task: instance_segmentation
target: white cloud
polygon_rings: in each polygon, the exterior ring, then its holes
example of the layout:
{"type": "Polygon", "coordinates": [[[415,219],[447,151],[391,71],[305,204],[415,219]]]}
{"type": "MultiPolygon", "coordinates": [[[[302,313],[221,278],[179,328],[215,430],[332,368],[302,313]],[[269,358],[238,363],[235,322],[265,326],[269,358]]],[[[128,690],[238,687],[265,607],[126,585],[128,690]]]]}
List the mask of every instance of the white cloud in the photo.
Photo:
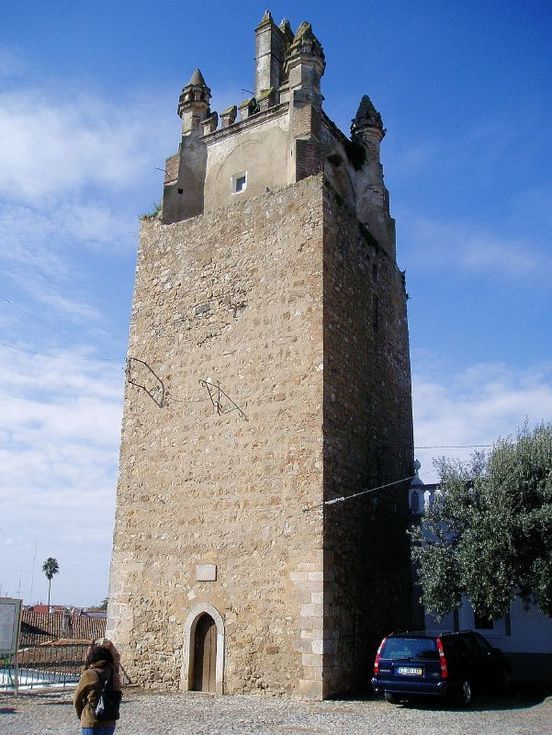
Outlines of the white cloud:
{"type": "Polygon", "coordinates": [[[0,403],[3,408],[0,424],[0,535],[14,540],[3,552],[1,581],[5,592],[15,594],[19,572],[23,574],[22,592],[28,598],[32,571],[32,544],[37,541],[40,553],[58,558],[63,572],[55,582],[59,601],[86,604],[102,599],[106,593],[114,509],[116,474],[123,385],[123,373],[118,364],[93,360],[84,349],[58,353],[48,358],[0,348],[0,368],[3,378],[0,384],[0,403]]]}
{"type": "Polygon", "coordinates": [[[90,320],[99,321],[102,317],[101,312],[96,308],[86,303],[69,298],[52,288],[47,282],[40,278],[30,279],[27,276],[23,285],[28,295],[34,298],[35,301],[53,308],[57,313],[62,315],[68,320],[78,323],[86,323],[90,320]]]}
{"type": "MultiPolygon", "coordinates": [[[[54,601],[86,604],[100,601],[106,594],[113,521],[123,379],[120,364],[93,359],[98,344],[91,340],[87,346],[52,352],[48,348],[52,341],[66,343],[99,335],[113,317],[95,306],[97,285],[118,272],[120,258],[135,251],[137,228],[136,201],[150,182],[158,183],[162,175],[153,170],[163,160],[165,143],[178,141],[176,120],[172,127],[176,135],[163,135],[169,126],[152,104],[139,99],[111,103],[44,80],[39,86],[21,73],[16,85],[0,91],[0,266],[4,275],[1,341],[24,350],[0,348],[0,406],[0,535],[13,541],[3,547],[1,583],[3,593],[15,594],[21,578],[21,591],[28,600],[33,580],[33,546],[37,544],[33,600],[46,598],[40,580],[40,560],[52,555],[59,559],[61,572],[54,582],[54,601]]],[[[15,54],[0,54],[0,74],[23,72],[15,54]]]]}
{"type": "Polygon", "coordinates": [[[518,192],[513,205],[513,217],[520,222],[530,222],[535,226],[549,233],[552,228],[552,185],[548,184],[536,184],[518,192]]]}
{"type": "MultiPolygon", "coordinates": [[[[46,313],[45,322],[51,322],[58,318],[90,328],[105,326],[105,319],[92,302],[94,267],[110,274],[110,258],[134,256],[138,231],[138,202],[149,185],[160,185],[162,174],[155,171],[178,140],[178,123],[156,99],[143,95],[112,102],[51,81],[30,82],[28,75],[0,92],[0,266],[17,300],[34,305],[29,309],[46,313]]],[[[15,70],[17,55],[4,51],[0,56],[0,64],[15,70]]]]}
{"type": "Polygon", "coordinates": [[[422,463],[422,479],[431,482],[437,479],[432,464],[433,458],[440,456],[453,456],[465,460],[473,453],[473,448],[460,448],[466,445],[488,445],[505,436],[514,435],[527,418],[532,424],[542,420],[552,422],[552,365],[541,365],[525,370],[515,370],[501,363],[475,365],[456,374],[436,377],[418,372],[413,375],[413,392],[415,427],[415,445],[434,448],[424,450],[416,449],[416,455],[422,463]]]}
{"type": "Polygon", "coordinates": [[[31,298],[38,306],[39,313],[46,309],[50,316],[44,321],[52,323],[57,315],[67,322],[85,324],[88,328],[93,324],[101,325],[103,318],[98,308],[86,302],[86,295],[90,293],[91,276],[83,267],[83,249],[99,256],[114,257],[135,252],[138,226],[126,212],[118,214],[99,203],[82,204],[66,202],[50,213],[38,211],[24,204],[5,205],[0,212],[0,263],[6,276],[20,291],[19,301],[31,298]]]}
{"type": "MultiPolygon", "coordinates": [[[[98,197],[86,203],[67,195],[57,206],[50,209],[35,207],[20,203],[5,203],[0,212],[0,236],[5,248],[4,258],[28,264],[45,245],[47,258],[53,258],[56,252],[65,252],[69,249],[77,250],[83,247],[98,252],[107,252],[116,255],[129,249],[138,232],[137,218],[126,209],[117,211],[98,197]]],[[[49,270],[57,272],[63,264],[63,259],[58,254],[49,270]]]]}
{"type": "MultiPolygon", "coordinates": [[[[133,188],[137,185],[137,180],[156,165],[161,165],[159,158],[159,142],[168,126],[166,115],[160,117],[153,105],[138,99],[111,104],[97,97],[66,88],[54,99],[41,88],[6,90],[0,96],[0,192],[8,197],[34,203],[68,191],[81,191],[90,186],[133,188]]],[[[171,126],[176,134],[177,124],[171,126]]]]}
{"type": "Polygon", "coordinates": [[[518,237],[503,236],[488,229],[460,221],[445,222],[432,218],[413,215],[404,212],[400,215],[404,257],[409,261],[409,268],[422,268],[429,270],[459,268],[468,273],[499,274],[512,278],[539,278],[552,270],[552,257],[548,248],[539,248],[537,243],[518,237]]]}
{"type": "Polygon", "coordinates": [[[0,252],[0,259],[8,269],[17,265],[27,270],[42,272],[45,275],[60,278],[68,275],[67,259],[51,245],[52,240],[57,240],[57,229],[55,225],[55,218],[34,210],[27,206],[18,204],[3,203],[0,212],[0,241],[2,245],[0,252]]]}

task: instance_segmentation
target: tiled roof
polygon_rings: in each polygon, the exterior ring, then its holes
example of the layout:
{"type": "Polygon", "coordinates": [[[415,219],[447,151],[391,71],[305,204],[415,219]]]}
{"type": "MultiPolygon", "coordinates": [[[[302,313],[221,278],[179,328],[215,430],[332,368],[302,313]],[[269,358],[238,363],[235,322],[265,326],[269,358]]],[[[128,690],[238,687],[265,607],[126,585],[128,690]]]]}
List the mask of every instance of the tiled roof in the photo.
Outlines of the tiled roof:
{"type": "Polygon", "coordinates": [[[106,617],[91,617],[84,613],[65,614],[61,613],[47,613],[22,610],[20,646],[35,644],[46,640],[69,639],[86,640],[90,641],[105,637],[106,617]]]}

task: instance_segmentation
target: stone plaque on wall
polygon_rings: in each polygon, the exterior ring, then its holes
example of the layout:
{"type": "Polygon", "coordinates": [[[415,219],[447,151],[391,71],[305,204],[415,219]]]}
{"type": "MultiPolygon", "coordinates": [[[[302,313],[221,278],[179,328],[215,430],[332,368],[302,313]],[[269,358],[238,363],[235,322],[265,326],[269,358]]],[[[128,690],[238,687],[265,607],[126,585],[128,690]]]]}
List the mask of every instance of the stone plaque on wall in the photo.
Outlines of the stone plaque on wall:
{"type": "Polygon", "coordinates": [[[196,566],[196,581],[216,581],[217,575],[217,566],[214,564],[202,564],[196,566]]]}

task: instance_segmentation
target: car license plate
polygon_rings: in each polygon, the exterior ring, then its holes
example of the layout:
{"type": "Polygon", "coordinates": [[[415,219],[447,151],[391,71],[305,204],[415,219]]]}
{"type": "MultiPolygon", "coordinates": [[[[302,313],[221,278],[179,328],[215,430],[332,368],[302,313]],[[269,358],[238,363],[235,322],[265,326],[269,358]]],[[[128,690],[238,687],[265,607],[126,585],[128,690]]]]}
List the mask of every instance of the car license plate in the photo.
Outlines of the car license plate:
{"type": "Polygon", "coordinates": [[[396,673],[400,675],[422,677],[423,672],[421,667],[413,667],[401,666],[396,668],[396,673]]]}

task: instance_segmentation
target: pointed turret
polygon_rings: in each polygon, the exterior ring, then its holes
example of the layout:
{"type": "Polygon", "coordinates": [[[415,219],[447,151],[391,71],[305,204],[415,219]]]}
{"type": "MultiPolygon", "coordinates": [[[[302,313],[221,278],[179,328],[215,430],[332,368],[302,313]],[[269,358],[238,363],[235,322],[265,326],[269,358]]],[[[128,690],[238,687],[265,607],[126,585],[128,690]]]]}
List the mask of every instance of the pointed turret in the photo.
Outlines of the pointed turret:
{"type": "Polygon", "coordinates": [[[284,33],[275,23],[269,10],[266,10],[256,30],[256,67],[255,96],[258,100],[264,93],[271,89],[276,90],[280,87],[283,79],[283,67],[284,57],[288,42],[284,33]]]}
{"type": "Polygon", "coordinates": [[[320,92],[320,81],[325,69],[325,59],[322,46],[313,31],[310,23],[304,21],[299,27],[287,51],[285,65],[285,73],[288,78],[290,89],[300,88],[314,100],[323,101],[320,92]]]}
{"type": "Polygon", "coordinates": [[[202,121],[210,115],[210,104],[211,92],[205,81],[200,69],[196,68],[192,75],[188,84],[184,87],[180,96],[177,111],[178,115],[182,118],[182,131],[183,135],[189,135],[195,132],[202,134],[202,121]]]}
{"type": "Polygon", "coordinates": [[[294,34],[291,28],[290,21],[284,18],[279,24],[279,28],[283,35],[286,41],[287,47],[292,43],[294,38],[294,34]]]}
{"type": "Polygon", "coordinates": [[[187,86],[196,86],[205,87],[207,86],[201,71],[199,68],[196,68],[187,86]]]}
{"type": "Polygon", "coordinates": [[[383,126],[381,115],[376,109],[368,96],[364,95],[361,100],[360,104],[355,117],[352,121],[351,130],[351,134],[354,142],[362,142],[365,138],[367,133],[370,138],[376,137],[381,141],[386,132],[383,126]]]}
{"type": "Polygon", "coordinates": [[[288,54],[292,55],[295,53],[301,53],[304,55],[319,57],[325,66],[325,62],[323,49],[319,41],[312,30],[312,26],[309,22],[303,21],[298,28],[292,42],[288,54]]]}
{"type": "Polygon", "coordinates": [[[269,10],[270,9],[266,9],[260,22],[259,25],[256,30],[257,30],[262,26],[265,24],[269,24],[274,22],[271,14],[269,10]]]}
{"type": "Polygon", "coordinates": [[[386,132],[383,124],[381,115],[368,96],[364,95],[361,100],[356,115],[351,124],[351,139],[357,149],[363,152],[357,198],[357,215],[359,219],[368,229],[380,244],[388,244],[390,254],[394,256],[395,241],[394,236],[394,225],[389,213],[389,195],[384,182],[383,167],[380,161],[380,144],[386,132]]]}

